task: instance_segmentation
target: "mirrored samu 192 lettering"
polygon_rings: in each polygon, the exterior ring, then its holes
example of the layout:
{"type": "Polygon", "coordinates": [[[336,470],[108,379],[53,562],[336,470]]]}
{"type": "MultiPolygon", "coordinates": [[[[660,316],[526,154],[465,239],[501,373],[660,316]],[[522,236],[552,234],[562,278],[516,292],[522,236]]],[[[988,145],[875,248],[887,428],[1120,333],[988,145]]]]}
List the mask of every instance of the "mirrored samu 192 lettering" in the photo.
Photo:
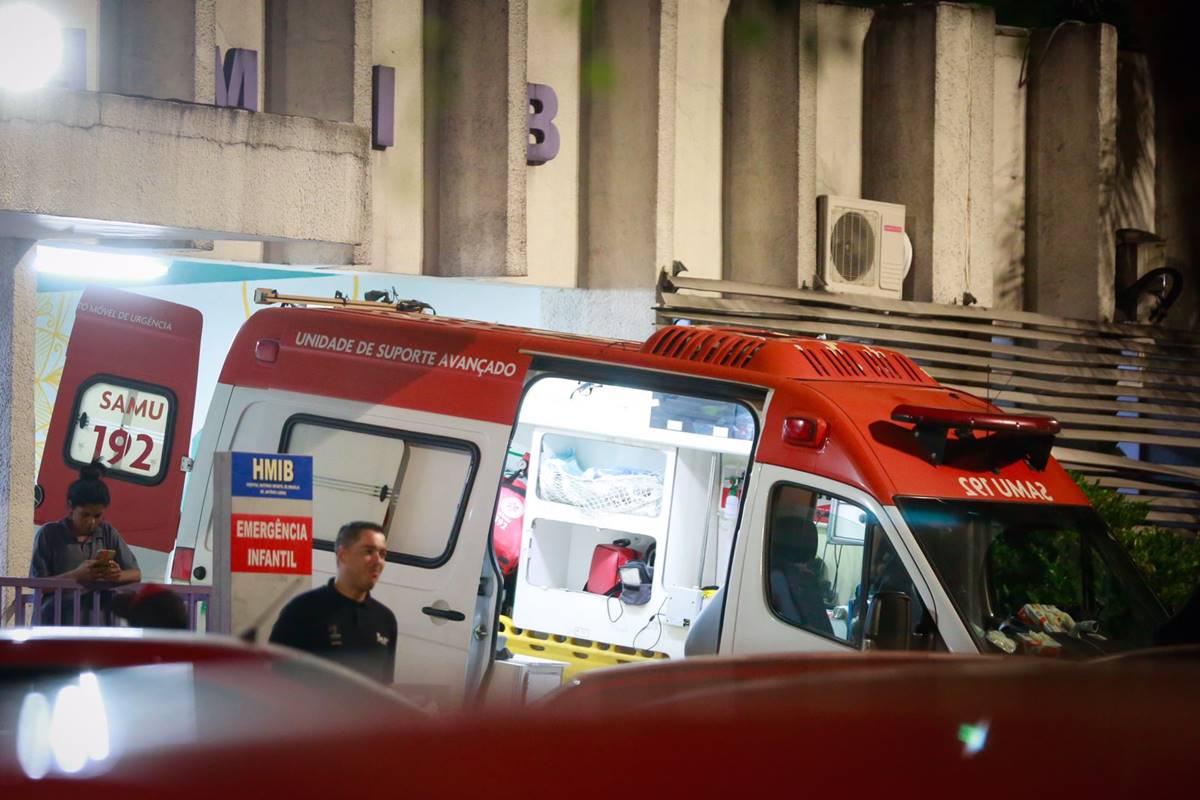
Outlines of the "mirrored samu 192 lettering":
{"type": "Polygon", "coordinates": [[[976,497],[1031,500],[1046,502],[1055,502],[1044,482],[996,477],[959,477],[958,482],[966,497],[976,497]]]}

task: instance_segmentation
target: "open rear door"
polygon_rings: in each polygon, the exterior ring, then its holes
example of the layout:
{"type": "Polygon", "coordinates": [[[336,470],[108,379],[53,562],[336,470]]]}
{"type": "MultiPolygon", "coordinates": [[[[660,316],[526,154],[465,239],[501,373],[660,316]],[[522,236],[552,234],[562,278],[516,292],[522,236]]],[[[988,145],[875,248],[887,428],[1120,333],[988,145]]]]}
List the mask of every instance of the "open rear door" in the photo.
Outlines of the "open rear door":
{"type": "MultiPolygon", "coordinates": [[[[132,547],[165,554],[172,548],[179,520],[180,500],[185,476],[179,467],[181,457],[187,455],[192,425],[202,324],[202,313],[189,307],[110,288],[88,288],[78,305],[38,477],[38,506],[34,516],[39,525],[64,516],[66,491],[82,466],[98,458],[105,464],[112,502],[106,516],[132,547]]],[[[149,573],[157,572],[157,564],[143,563],[149,573]]]]}
{"type": "MultiPolygon", "coordinates": [[[[341,524],[364,519],[382,525],[388,540],[387,564],[371,596],[392,610],[397,620],[395,688],[408,697],[451,710],[476,694],[493,653],[500,576],[488,548],[500,478],[528,363],[519,333],[451,320],[313,308],[284,308],[256,312],[241,328],[229,352],[219,383],[231,387],[219,431],[210,431],[216,451],[297,454],[313,457],[313,585],[323,585],[336,574],[336,536],[341,524]]],[[[209,453],[199,453],[196,478],[206,471],[209,453]]],[[[273,621],[268,617],[258,628],[267,633],[273,621]]]]}

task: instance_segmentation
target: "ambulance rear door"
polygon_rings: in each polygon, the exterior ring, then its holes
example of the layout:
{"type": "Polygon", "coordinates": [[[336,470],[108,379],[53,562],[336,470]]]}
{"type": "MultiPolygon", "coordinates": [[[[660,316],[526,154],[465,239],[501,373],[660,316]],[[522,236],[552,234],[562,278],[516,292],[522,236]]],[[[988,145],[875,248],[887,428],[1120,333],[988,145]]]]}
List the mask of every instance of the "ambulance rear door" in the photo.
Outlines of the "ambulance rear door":
{"type": "Polygon", "coordinates": [[[493,615],[500,586],[487,548],[500,468],[509,437],[509,426],[393,408],[367,407],[345,401],[325,406],[271,404],[268,409],[248,408],[247,419],[283,413],[279,452],[311,455],[314,460],[314,523],[313,586],[323,585],[337,575],[336,534],[342,523],[361,519],[382,525],[388,541],[387,563],[372,595],[395,613],[398,626],[395,684],[400,692],[422,704],[432,701],[442,710],[453,708],[476,691],[491,654],[493,615]]]}
{"type": "MultiPolygon", "coordinates": [[[[274,452],[313,456],[314,547],[312,585],[324,585],[337,573],[336,534],[343,524],[360,519],[382,525],[388,540],[387,561],[372,596],[394,612],[398,625],[394,681],[401,694],[444,710],[455,708],[477,691],[493,651],[500,578],[488,545],[501,471],[528,363],[513,334],[457,321],[362,315],[322,309],[287,308],[259,311],[238,333],[220,378],[231,390],[214,443],[215,451],[274,452]]],[[[207,444],[196,469],[206,469],[207,444]]],[[[211,527],[201,519],[199,530],[211,536],[211,527]]],[[[258,630],[269,631],[273,620],[265,619],[258,630]]]]}
{"type": "Polygon", "coordinates": [[[177,532],[185,474],[180,469],[180,458],[187,456],[192,426],[203,315],[193,308],[116,289],[91,287],[84,291],[77,308],[38,475],[35,520],[40,525],[63,517],[67,487],[78,477],[79,468],[97,459],[107,468],[106,480],[113,500],[105,516],[136,551],[146,579],[159,579],[177,532]]]}

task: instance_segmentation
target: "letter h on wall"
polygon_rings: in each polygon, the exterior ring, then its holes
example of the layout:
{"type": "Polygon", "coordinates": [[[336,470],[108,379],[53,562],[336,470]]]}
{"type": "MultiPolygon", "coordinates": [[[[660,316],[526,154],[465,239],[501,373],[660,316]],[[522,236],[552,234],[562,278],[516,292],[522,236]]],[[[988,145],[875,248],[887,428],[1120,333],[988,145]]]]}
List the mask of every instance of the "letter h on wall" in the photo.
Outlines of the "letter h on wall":
{"type": "Polygon", "coordinates": [[[215,49],[216,59],[216,82],[215,105],[219,107],[228,107],[254,111],[258,111],[258,72],[256,51],[242,48],[231,48],[226,52],[223,65],[219,46],[215,49]]]}

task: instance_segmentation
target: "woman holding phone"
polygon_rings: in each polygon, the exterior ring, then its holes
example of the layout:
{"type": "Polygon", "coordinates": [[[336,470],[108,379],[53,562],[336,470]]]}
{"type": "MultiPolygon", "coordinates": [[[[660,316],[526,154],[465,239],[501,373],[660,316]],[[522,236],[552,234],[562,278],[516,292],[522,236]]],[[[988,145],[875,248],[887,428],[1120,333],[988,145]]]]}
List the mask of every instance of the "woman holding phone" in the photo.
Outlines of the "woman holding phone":
{"type": "MultiPolygon", "coordinates": [[[[116,529],[102,519],[110,503],[110,493],[102,478],[105,470],[97,461],[80,469],[80,477],[67,488],[67,514],[63,519],[43,525],[36,533],[30,569],[30,578],[56,577],[72,579],[84,583],[121,584],[139,582],[141,575],[136,559],[116,529]]],[[[41,624],[53,623],[53,596],[42,607],[41,624]]],[[[72,624],[72,609],[68,606],[63,609],[62,624],[72,624]]],[[[84,611],[91,611],[85,596],[84,611]]]]}

